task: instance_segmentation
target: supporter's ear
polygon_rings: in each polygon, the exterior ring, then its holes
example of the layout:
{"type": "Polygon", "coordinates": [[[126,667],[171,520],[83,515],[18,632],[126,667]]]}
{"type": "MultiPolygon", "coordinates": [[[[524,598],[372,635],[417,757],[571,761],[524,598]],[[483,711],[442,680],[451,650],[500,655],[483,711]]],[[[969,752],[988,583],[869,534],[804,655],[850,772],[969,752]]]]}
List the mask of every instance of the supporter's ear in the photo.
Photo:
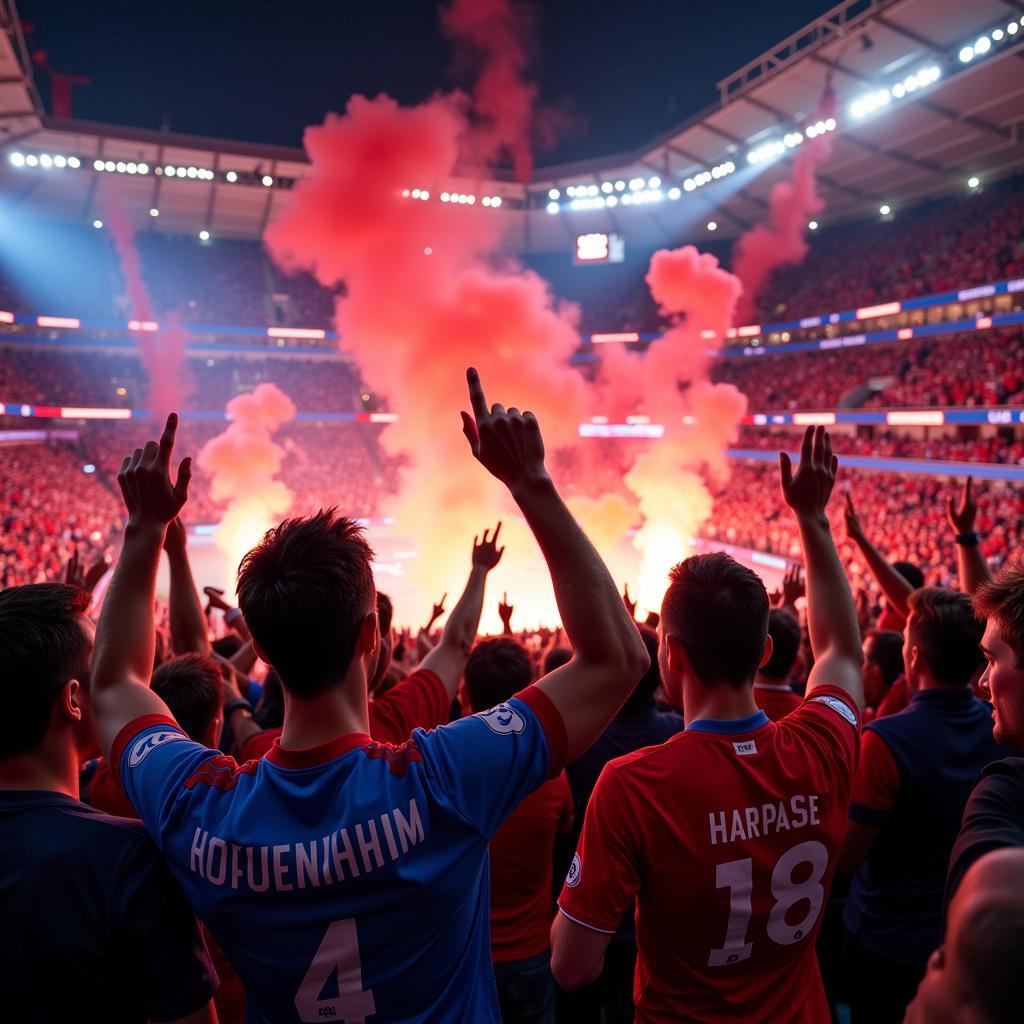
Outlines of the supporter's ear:
{"type": "Polygon", "coordinates": [[[757,668],[762,668],[771,658],[773,651],[773,639],[769,633],[766,637],[764,650],[761,659],[757,668]]]}
{"type": "Polygon", "coordinates": [[[212,721],[205,736],[200,738],[200,742],[207,747],[213,749],[219,747],[219,744],[223,727],[223,712],[219,707],[212,721]]]}
{"type": "Polygon", "coordinates": [[[71,679],[62,687],[58,699],[58,704],[61,713],[65,718],[75,722],[80,722],[83,717],[83,704],[84,690],[77,679],[71,679]]]}
{"type": "Polygon", "coordinates": [[[668,633],[664,638],[668,648],[668,666],[671,671],[676,674],[681,675],[689,670],[689,663],[684,646],[680,640],[668,633]]]}
{"type": "Polygon", "coordinates": [[[379,627],[377,614],[375,610],[368,613],[364,618],[361,625],[358,639],[356,653],[362,655],[376,653],[379,642],[379,627]]]}

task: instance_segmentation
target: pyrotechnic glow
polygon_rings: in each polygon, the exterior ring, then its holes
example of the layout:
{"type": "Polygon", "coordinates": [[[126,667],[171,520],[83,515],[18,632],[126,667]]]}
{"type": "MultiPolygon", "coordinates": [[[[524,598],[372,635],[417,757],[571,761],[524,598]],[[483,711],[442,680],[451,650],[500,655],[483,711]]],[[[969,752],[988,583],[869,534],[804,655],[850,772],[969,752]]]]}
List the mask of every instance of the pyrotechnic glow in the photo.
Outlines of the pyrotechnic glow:
{"type": "Polygon", "coordinates": [[[213,501],[229,503],[214,536],[215,545],[226,555],[229,574],[225,588],[229,593],[235,590],[235,573],[243,555],[260,540],[263,534],[283,518],[291,506],[294,494],[277,477],[285,452],[271,437],[282,424],[294,419],[296,408],[290,399],[274,384],[262,383],[252,392],[239,395],[227,403],[227,412],[231,421],[226,431],[206,442],[197,459],[198,468],[211,475],[210,494],[213,501]]]}

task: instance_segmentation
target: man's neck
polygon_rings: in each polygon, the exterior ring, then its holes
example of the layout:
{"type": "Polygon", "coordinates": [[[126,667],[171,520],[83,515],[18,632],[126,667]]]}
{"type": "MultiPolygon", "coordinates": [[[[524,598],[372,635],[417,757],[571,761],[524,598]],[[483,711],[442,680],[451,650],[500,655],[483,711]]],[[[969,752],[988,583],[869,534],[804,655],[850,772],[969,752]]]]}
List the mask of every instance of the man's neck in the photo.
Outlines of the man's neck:
{"type": "Polygon", "coordinates": [[[753,694],[753,687],[748,684],[737,688],[724,682],[715,686],[695,683],[684,687],[684,715],[686,727],[697,720],[738,720],[755,714],[758,710],[753,694]]]}
{"type": "Polygon", "coordinates": [[[56,792],[79,800],[79,762],[76,754],[52,754],[48,757],[46,751],[6,758],[0,765],[0,790],[26,790],[56,792]]]}
{"type": "Polygon", "coordinates": [[[309,699],[298,698],[285,690],[285,704],[284,721],[280,742],[285,749],[300,750],[319,746],[340,736],[355,733],[369,733],[367,698],[364,679],[347,679],[342,683],[332,687],[309,699]]]}

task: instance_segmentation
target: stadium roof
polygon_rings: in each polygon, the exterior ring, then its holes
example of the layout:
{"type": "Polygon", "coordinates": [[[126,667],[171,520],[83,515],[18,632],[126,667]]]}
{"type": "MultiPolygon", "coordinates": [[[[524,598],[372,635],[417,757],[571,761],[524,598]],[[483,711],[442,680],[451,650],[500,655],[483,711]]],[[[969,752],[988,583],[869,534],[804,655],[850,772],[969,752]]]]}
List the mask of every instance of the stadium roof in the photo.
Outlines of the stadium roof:
{"type": "MultiPolygon", "coordinates": [[[[708,239],[709,220],[726,236],[738,234],[763,217],[772,185],[788,176],[794,153],[783,141],[804,138],[828,82],[838,97],[832,156],[818,178],[826,206],[821,222],[831,224],[876,214],[882,204],[898,209],[920,199],[963,191],[972,176],[984,184],[1024,170],[1024,33],[1021,2],[1004,0],[848,0],[719,83],[720,101],[636,152],[539,169],[527,185],[467,171],[449,181],[409,183],[431,189],[431,201],[439,201],[442,192],[502,197],[502,207],[492,215],[508,219],[504,245],[512,251],[566,250],[580,233],[618,231],[632,247],[708,239]],[[637,202],[608,201],[632,193],[629,182],[642,192],[637,202]],[[747,155],[762,147],[763,158],[752,164],[747,155]],[[582,198],[574,205],[567,188],[582,198]]],[[[100,213],[99,190],[114,183],[126,209],[139,226],[176,233],[193,233],[205,228],[217,236],[255,239],[288,199],[288,186],[309,172],[302,150],[57,119],[43,114],[11,3],[0,0],[5,29],[0,47],[0,191],[28,212],[88,223],[100,213]],[[13,155],[78,157],[78,169],[11,164],[13,155]]]]}

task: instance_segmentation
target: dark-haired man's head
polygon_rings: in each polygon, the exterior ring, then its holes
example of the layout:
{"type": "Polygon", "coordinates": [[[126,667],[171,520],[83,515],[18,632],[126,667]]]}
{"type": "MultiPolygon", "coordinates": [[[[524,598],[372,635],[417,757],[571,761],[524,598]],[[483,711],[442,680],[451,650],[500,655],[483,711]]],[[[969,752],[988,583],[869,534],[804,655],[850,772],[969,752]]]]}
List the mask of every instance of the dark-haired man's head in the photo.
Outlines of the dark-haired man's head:
{"type": "Polygon", "coordinates": [[[903,646],[905,640],[902,634],[895,631],[872,629],[867,632],[862,643],[864,692],[867,706],[877,709],[893,684],[904,672],[903,646]]]}
{"type": "Polygon", "coordinates": [[[770,658],[760,668],[759,675],[764,681],[775,684],[788,684],[792,677],[800,655],[802,635],[799,622],[794,614],[785,608],[772,608],[769,612],[769,620],[768,631],[772,641],[772,652],[770,658]]]}
{"type": "Polygon", "coordinates": [[[915,589],[923,588],[925,583],[925,577],[923,571],[917,566],[907,561],[894,561],[893,566],[911,585],[915,589]]]}
{"type": "Polygon", "coordinates": [[[0,766],[11,757],[45,755],[49,740],[58,754],[68,754],[74,749],[76,732],[88,711],[86,692],[95,629],[86,614],[90,599],[84,590],[64,584],[43,583],[14,587],[0,591],[0,685],[3,701],[3,713],[0,717],[0,766]]]}
{"type": "Polygon", "coordinates": [[[219,665],[210,657],[195,652],[170,658],[158,667],[152,678],[151,688],[167,705],[174,718],[190,738],[209,747],[216,747],[219,741],[222,722],[222,674],[219,665]]]}
{"type": "Polygon", "coordinates": [[[904,634],[903,661],[907,679],[912,689],[939,687],[955,688],[969,686],[983,660],[979,646],[984,628],[973,610],[970,598],[963,593],[944,588],[921,588],[911,593],[909,601],[909,614],[904,634]]]}
{"type": "Polygon", "coordinates": [[[341,516],[332,508],[307,518],[286,520],[269,532],[243,559],[238,574],[238,601],[259,656],[277,670],[286,692],[307,700],[340,683],[357,666],[364,688],[376,667],[379,640],[374,583],[371,570],[372,551],[355,521],[341,516]]]}
{"type": "Polygon", "coordinates": [[[541,675],[546,675],[554,671],[558,668],[568,663],[572,658],[572,650],[564,646],[556,646],[549,649],[545,655],[542,667],[541,675]]]}
{"type": "Polygon", "coordinates": [[[1021,1020],[1020,978],[1024,965],[1024,902],[1020,882],[1024,868],[1024,850],[1010,847],[989,852],[972,865],[950,903],[945,944],[933,953],[915,998],[906,1011],[905,1024],[1016,1024],[1021,1020]]]}
{"type": "Polygon", "coordinates": [[[659,643],[657,631],[643,623],[637,627],[648,653],[650,660],[650,666],[620,710],[619,716],[629,717],[650,708],[654,701],[655,694],[662,683],[659,661],[659,643]]]}
{"type": "Polygon", "coordinates": [[[973,603],[977,614],[986,621],[981,644],[986,667],[979,685],[992,701],[994,712],[994,735],[996,740],[1024,752],[1024,562],[1018,561],[1007,565],[993,581],[982,586],[974,596],[973,603]]]}
{"type": "Polygon", "coordinates": [[[763,583],[757,575],[723,552],[692,556],[677,565],[670,571],[670,584],[663,601],[660,624],[660,644],[661,673],[669,703],[683,707],[683,687],[689,681],[705,687],[726,686],[736,688],[751,685],[757,670],[771,655],[771,642],[768,634],[769,600],[763,583]]]}
{"type": "Polygon", "coordinates": [[[380,635],[380,644],[377,662],[372,676],[369,682],[369,690],[372,695],[377,691],[391,664],[393,653],[393,638],[391,629],[393,618],[393,605],[388,595],[378,591],[376,597],[376,604],[380,635]]]}
{"type": "Polygon", "coordinates": [[[529,653],[520,641],[511,637],[499,636],[478,641],[470,653],[464,672],[465,692],[470,711],[475,712],[488,709],[502,703],[530,684],[532,677],[532,668],[529,653]]]}

